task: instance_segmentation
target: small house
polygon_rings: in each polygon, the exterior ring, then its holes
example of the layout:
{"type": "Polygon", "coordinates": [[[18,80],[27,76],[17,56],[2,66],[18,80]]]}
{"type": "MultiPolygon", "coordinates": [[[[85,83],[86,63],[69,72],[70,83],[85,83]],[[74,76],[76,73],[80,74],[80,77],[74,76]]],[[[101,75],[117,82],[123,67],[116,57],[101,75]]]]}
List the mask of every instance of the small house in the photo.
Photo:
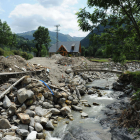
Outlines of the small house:
{"type": "Polygon", "coordinates": [[[80,41],[72,41],[68,42],[58,42],[58,50],[57,48],[57,44],[52,45],[49,50],[49,54],[50,56],[56,53],[58,53],[62,55],[63,56],[71,56],[69,55],[76,56],[80,56],[81,54],[81,45],[80,41]]]}

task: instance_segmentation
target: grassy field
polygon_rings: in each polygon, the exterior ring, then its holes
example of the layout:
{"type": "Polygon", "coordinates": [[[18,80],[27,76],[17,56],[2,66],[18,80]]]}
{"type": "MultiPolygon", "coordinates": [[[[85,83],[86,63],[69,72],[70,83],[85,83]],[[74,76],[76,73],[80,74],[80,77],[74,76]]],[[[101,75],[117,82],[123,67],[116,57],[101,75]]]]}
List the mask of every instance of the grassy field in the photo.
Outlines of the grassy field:
{"type": "Polygon", "coordinates": [[[109,60],[104,58],[99,59],[101,58],[90,58],[92,59],[89,58],[90,61],[95,62],[109,62],[109,60]]]}
{"type": "MultiPolygon", "coordinates": [[[[89,58],[87,59],[93,62],[109,62],[109,59],[105,58],[89,58]]],[[[126,60],[126,62],[130,63],[131,62],[140,62],[140,60],[126,60]]]]}

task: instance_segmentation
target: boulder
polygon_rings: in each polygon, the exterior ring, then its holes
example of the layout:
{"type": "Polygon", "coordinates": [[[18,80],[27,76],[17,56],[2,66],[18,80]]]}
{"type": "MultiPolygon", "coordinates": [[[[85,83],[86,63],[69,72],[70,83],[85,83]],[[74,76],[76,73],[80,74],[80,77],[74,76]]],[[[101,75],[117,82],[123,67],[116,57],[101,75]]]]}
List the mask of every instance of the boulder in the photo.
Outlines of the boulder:
{"type": "Polygon", "coordinates": [[[60,111],[62,114],[63,115],[69,115],[67,114],[71,113],[71,109],[67,106],[63,107],[60,111]]]}
{"type": "Polygon", "coordinates": [[[78,100],[74,99],[72,102],[73,105],[77,105],[78,104],[78,100]]]}
{"type": "Polygon", "coordinates": [[[31,117],[34,117],[35,113],[34,111],[28,109],[24,112],[27,114],[31,117]]]}
{"type": "Polygon", "coordinates": [[[16,106],[17,105],[13,104],[8,108],[8,115],[12,116],[13,115],[15,114],[16,110],[16,106]]]}
{"type": "Polygon", "coordinates": [[[73,105],[72,104],[72,109],[76,111],[81,111],[84,110],[80,107],[73,105]]]}
{"type": "Polygon", "coordinates": [[[24,103],[25,101],[28,97],[27,93],[25,88],[21,88],[23,89],[20,89],[16,92],[18,92],[17,95],[18,100],[20,103],[24,103]]]}
{"type": "Polygon", "coordinates": [[[39,132],[43,131],[43,126],[39,123],[35,123],[35,129],[38,133],[39,132]]]}
{"type": "Polygon", "coordinates": [[[46,136],[42,133],[37,133],[37,138],[40,139],[44,139],[45,137],[46,136]]]}
{"type": "Polygon", "coordinates": [[[28,130],[28,125],[23,124],[19,124],[18,127],[19,129],[23,129],[28,130]]]}
{"type": "Polygon", "coordinates": [[[83,89],[79,89],[79,91],[81,95],[82,96],[86,94],[86,93],[83,89]]]}
{"type": "Polygon", "coordinates": [[[16,132],[21,136],[27,136],[29,132],[27,131],[29,130],[21,129],[16,129],[16,132]]]}
{"type": "Polygon", "coordinates": [[[55,108],[51,108],[51,111],[53,115],[57,115],[61,113],[60,112],[59,110],[55,108]]]}
{"type": "Polygon", "coordinates": [[[39,116],[35,116],[34,118],[34,122],[39,123],[41,122],[41,118],[39,116]]]}
{"type": "Polygon", "coordinates": [[[9,98],[5,95],[3,102],[3,107],[6,108],[10,107],[11,106],[11,102],[9,98]]]}
{"type": "Polygon", "coordinates": [[[7,129],[11,128],[11,125],[7,119],[0,119],[0,129],[7,129]]]}
{"type": "Polygon", "coordinates": [[[20,113],[17,114],[19,118],[23,124],[29,124],[30,122],[30,118],[28,114],[20,113]]]}
{"type": "Polygon", "coordinates": [[[29,99],[33,98],[34,94],[33,91],[29,90],[27,90],[26,93],[28,95],[28,99],[29,99]]]}
{"type": "Polygon", "coordinates": [[[81,115],[81,117],[89,117],[87,116],[89,115],[84,112],[82,112],[81,115]]]}
{"type": "Polygon", "coordinates": [[[49,118],[42,117],[41,120],[40,124],[41,123],[43,125],[47,124],[45,123],[48,122],[49,118]]]}
{"type": "Polygon", "coordinates": [[[95,94],[94,91],[95,90],[89,89],[88,92],[89,95],[94,94],[95,94]]]}
{"type": "Polygon", "coordinates": [[[47,109],[52,108],[52,105],[48,102],[43,102],[43,107],[47,109]]]}
{"type": "Polygon", "coordinates": [[[36,133],[36,131],[32,131],[28,136],[26,139],[27,140],[36,140],[37,131],[36,133]]]}
{"type": "Polygon", "coordinates": [[[45,126],[44,126],[46,130],[50,130],[53,131],[54,129],[54,127],[51,121],[48,121],[45,126]]]}
{"type": "Polygon", "coordinates": [[[41,117],[42,117],[44,113],[43,114],[43,109],[40,107],[36,107],[35,110],[36,115],[40,116],[41,117]]]}

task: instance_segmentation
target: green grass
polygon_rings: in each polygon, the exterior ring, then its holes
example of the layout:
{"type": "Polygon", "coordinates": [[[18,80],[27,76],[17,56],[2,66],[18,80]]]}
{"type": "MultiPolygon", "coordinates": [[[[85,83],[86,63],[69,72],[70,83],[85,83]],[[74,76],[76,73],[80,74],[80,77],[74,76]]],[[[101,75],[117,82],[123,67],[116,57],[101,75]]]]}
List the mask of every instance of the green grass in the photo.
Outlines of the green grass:
{"type": "Polygon", "coordinates": [[[109,62],[109,60],[107,59],[101,59],[97,58],[93,58],[88,60],[91,60],[89,61],[96,62],[109,62]]]}

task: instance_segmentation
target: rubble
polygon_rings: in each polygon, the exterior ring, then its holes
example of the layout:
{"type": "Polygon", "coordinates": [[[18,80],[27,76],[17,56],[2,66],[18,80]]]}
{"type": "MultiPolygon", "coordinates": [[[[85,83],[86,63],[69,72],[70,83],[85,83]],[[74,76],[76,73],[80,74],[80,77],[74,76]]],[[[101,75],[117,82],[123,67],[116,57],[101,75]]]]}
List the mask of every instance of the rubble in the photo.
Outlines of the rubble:
{"type": "MultiPolygon", "coordinates": [[[[71,113],[72,109],[80,112],[83,110],[82,106],[86,106],[89,107],[89,104],[86,102],[85,104],[81,104],[81,96],[87,94],[89,90],[85,85],[89,82],[89,78],[93,79],[101,76],[102,75],[95,72],[86,72],[80,73],[76,75],[73,74],[73,70],[71,69],[66,70],[67,68],[63,71],[66,72],[65,76],[60,78],[60,82],[63,83],[62,88],[58,85],[53,85],[51,80],[51,76],[55,76],[52,73],[52,69],[48,72],[45,71],[39,75],[24,76],[20,80],[17,78],[11,78],[7,80],[7,84],[0,85],[0,124],[3,124],[5,121],[5,125],[0,125],[0,133],[2,133],[2,139],[9,139],[8,135],[4,136],[4,131],[11,132],[11,128],[14,135],[13,139],[19,139],[26,138],[27,140],[44,138],[44,130],[48,131],[49,130],[54,131],[55,127],[61,117],[65,118],[66,117],[72,121],[74,119],[71,113]],[[84,75],[86,75],[86,81],[84,75]],[[44,82],[39,81],[43,80],[44,82]]],[[[81,117],[87,117],[88,115],[83,113],[81,117]]],[[[99,94],[96,89],[92,89],[95,93],[99,94]]],[[[81,58],[76,58],[74,64],[81,58]]],[[[85,61],[83,57],[83,61],[85,61]]]]}

